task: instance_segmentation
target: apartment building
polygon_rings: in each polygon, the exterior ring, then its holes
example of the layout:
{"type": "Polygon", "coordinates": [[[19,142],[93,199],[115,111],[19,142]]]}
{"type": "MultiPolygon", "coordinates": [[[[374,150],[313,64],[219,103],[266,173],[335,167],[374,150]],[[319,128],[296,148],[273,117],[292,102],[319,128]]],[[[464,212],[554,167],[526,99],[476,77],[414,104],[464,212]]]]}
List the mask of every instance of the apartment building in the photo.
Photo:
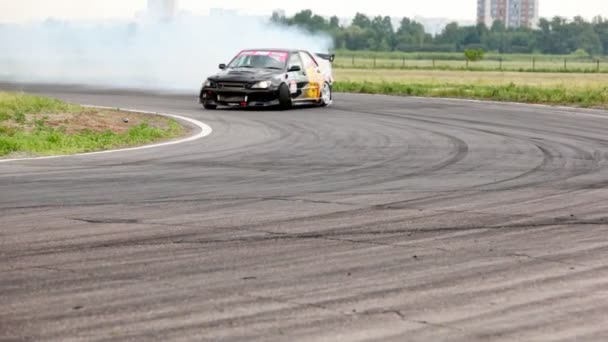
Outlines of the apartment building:
{"type": "Polygon", "coordinates": [[[539,17],[539,0],[478,0],[477,13],[477,22],[482,23],[489,27],[496,21],[500,21],[510,28],[527,27],[531,28],[536,27],[539,17]]]}
{"type": "Polygon", "coordinates": [[[517,10],[517,18],[518,26],[512,26],[515,27],[524,27],[533,28],[537,26],[539,21],[539,0],[518,0],[519,6],[517,10]]]}
{"type": "Polygon", "coordinates": [[[481,24],[485,24],[486,27],[491,27],[493,22],[492,7],[492,0],[478,0],[477,9],[477,23],[481,24]]]}

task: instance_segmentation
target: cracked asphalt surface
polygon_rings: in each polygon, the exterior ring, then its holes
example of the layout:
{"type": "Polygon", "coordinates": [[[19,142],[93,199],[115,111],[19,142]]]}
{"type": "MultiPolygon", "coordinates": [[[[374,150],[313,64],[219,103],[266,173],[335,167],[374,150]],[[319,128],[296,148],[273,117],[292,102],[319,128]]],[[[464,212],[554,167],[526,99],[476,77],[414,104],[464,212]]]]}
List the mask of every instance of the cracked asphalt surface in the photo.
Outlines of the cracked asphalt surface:
{"type": "Polygon", "coordinates": [[[27,86],[23,89],[81,103],[168,112],[198,119],[210,125],[215,132],[203,140],[162,148],[109,154],[0,164],[0,341],[369,341],[608,341],[608,113],[584,110],[446,100],[338,94],[334,106],[327,109],[305,108],[285,112],[237,110],[204,111],[192,96],[48,86],[27,86]]]}

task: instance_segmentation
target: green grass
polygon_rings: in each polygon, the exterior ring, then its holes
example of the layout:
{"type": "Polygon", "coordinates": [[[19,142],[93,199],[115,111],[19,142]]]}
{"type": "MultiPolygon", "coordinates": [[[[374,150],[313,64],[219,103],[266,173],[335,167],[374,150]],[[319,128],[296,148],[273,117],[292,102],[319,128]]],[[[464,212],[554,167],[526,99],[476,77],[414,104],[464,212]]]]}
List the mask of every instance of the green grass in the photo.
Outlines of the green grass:
{"type": "Polygon", "coordinates": [[[539,87],[553,87],[566,86],[572,88],[597,88],[605,87],[608,83],[608,74],[604,73],[583,74],[571,73],[537,73],[515,72],[475,71],[433,70],[407,70],[385,69],[358,69],[335,69],[334,73],[337,81],[380,82],[392,82],[408,84],[464,84],[487,85],[507,85],[513,83],[517,85],[523,85],[539,87]]]}
{"type": "MultiPolygon", "coordinates": [[[[451,60],[460,61],[464,60],[464,52],[403,52],[395,51],[391,52],[381,51],[360,51],[340,50],[333,51],[337,57],[349,58],[353,56],[356,58],[380,59],[415,60],[451,60]]],[[[494,52],[486,52],[484,59],[487,60],[498,61],[502,59],[504,61],[531,61],[535,59],[540,62],[563,62],[565,58],[568,61],[591,62],[595,62],[598,58],[602,62],[608,62],[608,56],[598,56],[596,57],[573,55],[527,54],[501,54],[494,52]]]]}
{"type": "Polygon", "coordinates": [[[11,119],[11,118],[23,124],[26,114],[34,114],[58,112],[73,112],[80,111],[81,107],[74,105],[68,104],[57,99],[47,97],[35,96],[22,93],[18,93],[0,92],[0,122],[11,119]]]}
{"type": "Polygon", "coordinates": [[[608,73],[608,63],[600,63],[599,68],[596,62],[567,62],[565,69],[563,62],[553,62],[549,61],[532,63],[531,61],[511,61],[501,62],[484,60],[479,62],[471,62],[468,64],[463,60],[443,60],[439,61],[425,60],[412,60],[378,59],[375,61],[372,59],[362,58],[356,59],[354,65],[351,59],[342,57],[336,57],[333,68],[340,69],[354,68],[361,69],[391,69],[414,70],[443,70],[466,71],[511,71],[524,72],[553,73],[557,72],[564,73],[608,73]]]}
{"type": "Polygon", "coordinates": [[[414,53],[392,52],[350,51],[340,50],[336,52],[335,68],[353,68],[368,69],[372,68],[387,69],[420,70],[460,70],[483,71],[496,71],[541,72],[588,73],[608,73],[608,58],[604,56],[598,57],[584,57],[573,55],[558,55],[508,54],[502,55],[491,53],[486,54],[484,60],[467,64],[463,53],[414,53]]]}
{"type": "Polygon", "coordinates": [[[0,130],[0,157],[16,152],[26,152],[41,155],[66,154],[104,150],[127,146],[139,145],[179,135],[181,128],[176,122],[171,122],[169,130],[164,130],[150,126],[144,123],[130,128],[128,132],[120,134],[108,130],[104,132],[83,131],[76,134],[67,134],[59,129],[48,128],[38,129],[30,133],[21,132],[13,130],[5,131],[0,130]]]}
{"type": "Polygon", "coordinates": [[[114,132],[110,129],[102,130],[83,129],[68,133],[63,126],[52,126],[47,123],[56,115],[71,113],[77,115],[96,115],[95,111],[71,104],[52,98],[28,95],[21,93],[12,93],[0,92],[0,157],[16,153],[23,153],[35,155],[45,155],[68,154],[97,151],[129,146],[139,145],[179,136],[183,133],[183,128],[175,120],[163,118],[164,122],[163,127],[157,127],[145,122],[130,127],[127,131],[120,133],[114,132]]]}
{"type": "Polygon", "coordinates": [[[571,88],[563,86],[541,87],[511,84],[505,85],[489,85],[455,84],[446,83],[426,84],[417,83],[407,84],[396,82],[371,82],[343,81],[335,84],[334,90],[338,92],[346,92],[376,94],[405,95],[414,96],[460,98],[528,103],[558,105],[571,105],[589,108],[608,108],[608,86],[588,88],[571,88]]]}

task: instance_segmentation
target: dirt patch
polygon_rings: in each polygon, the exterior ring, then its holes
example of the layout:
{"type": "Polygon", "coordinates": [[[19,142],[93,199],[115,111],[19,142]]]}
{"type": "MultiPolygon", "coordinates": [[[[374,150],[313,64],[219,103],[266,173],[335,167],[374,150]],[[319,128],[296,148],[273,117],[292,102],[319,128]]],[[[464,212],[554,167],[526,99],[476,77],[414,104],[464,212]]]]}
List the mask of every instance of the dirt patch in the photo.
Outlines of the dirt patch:
{"type": "Polygon", "coordinates": [[[63,130],[68,134],[75,134],[87,130],[95,132],[103,132],[109,130],[116,133],[125,133],[131,128],[146,123],[154,128],[165,129],[169,128],[169,122],[167,118],[157,115],[138,113],[125,112],[114,110],[107,110],[87,109],[78,113],[64,113],[46,114],[26,115],[27,124],[23,128],[25,132],[30,132],[36,128],[36,121],[42,121],[45,126],[63,130]]]}

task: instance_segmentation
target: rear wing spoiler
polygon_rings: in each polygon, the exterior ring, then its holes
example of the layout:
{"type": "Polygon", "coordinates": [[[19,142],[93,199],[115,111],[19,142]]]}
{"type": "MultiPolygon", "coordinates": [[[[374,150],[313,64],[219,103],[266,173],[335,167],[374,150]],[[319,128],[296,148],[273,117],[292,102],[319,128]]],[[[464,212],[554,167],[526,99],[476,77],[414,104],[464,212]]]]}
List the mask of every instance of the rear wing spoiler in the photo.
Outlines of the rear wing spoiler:
{"type": "Polygon", "coordinates": [[[328,61],[333,63],[333,62],[335,59],[335,54],[330,54],[316,53],[317,56],[323,59],[328,60],[328,61]]]}

